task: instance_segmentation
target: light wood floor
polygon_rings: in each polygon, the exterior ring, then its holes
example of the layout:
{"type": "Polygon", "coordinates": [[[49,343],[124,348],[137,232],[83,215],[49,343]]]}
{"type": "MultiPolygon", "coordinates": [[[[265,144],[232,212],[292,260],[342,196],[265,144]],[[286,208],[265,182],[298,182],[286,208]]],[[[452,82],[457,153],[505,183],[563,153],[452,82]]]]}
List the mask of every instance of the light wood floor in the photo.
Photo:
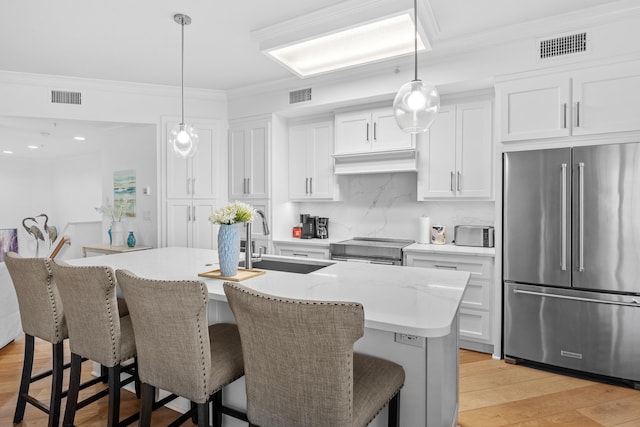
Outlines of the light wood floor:
{"type": "MultiPolygon", "coordinates": [[[[462,350],[460,354],[460,406],[459,427],[495,427],[499,426],[522,427],[564,426],[587,427],[603,426],[640,427],[640,392],[632,389],[588,381],[521,366],[509,365],[502,361],[492,360],[489,355],[462,350]]],[[[22,365],[24,339],[19,339],[0,350],[0,426],[11,426],[22,365]]],[[[75,424],[79,427],[105,426],[107,403],[105,398],[78,411],[75,424]]],[[[36,359],[34,363],[34,373],[50,368],[50,344],[36,339],[36,359]]],[[[22,427],[38,427],[46,425],[46,415],[28,404],[22,427]]],[[[123,391],[121,413],[122,418],[137,411],[138,401],[132,393],[123,391]]],[[[153,414],[153,425],[166,425],[176,417],[177,413],[162,407],[153,414]]],[[[47,400],[49,393],[49,381],[43,380],[32,385],[32,392],[41,400],[47,400]]],[[[87,361],[83,373],[84,379],[89,378],[91,368],[87,361]]],[[[91,388],[82,392],[90,395],[91,388]]],[[[188,421],[183,425],[193,425],[188,421]]]]}

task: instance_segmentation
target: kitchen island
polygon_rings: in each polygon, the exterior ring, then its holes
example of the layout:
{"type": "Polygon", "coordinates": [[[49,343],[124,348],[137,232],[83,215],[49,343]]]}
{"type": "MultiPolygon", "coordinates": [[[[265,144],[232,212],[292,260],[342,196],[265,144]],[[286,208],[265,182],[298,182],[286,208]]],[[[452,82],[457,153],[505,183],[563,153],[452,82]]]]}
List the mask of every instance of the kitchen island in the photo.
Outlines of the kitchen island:
{"type": "MultiPolygon", "coordinates": [[[[458,408],[458,330],[457,315],[461,300],[469,279],[469,273],[409,267],[363,264],[332,261],[331,265],[308,274],[301,274],[273,271],[242,282],[245,286],[270,294],[291,298],[339,301],[354,301],[363,304],[365,313],[365,334],[355,345],[355,350],[395,361],[405,367],[406,381],[401,393],[400,410],[401,425],[411,427],[418,426],[441,427],[455,426],[458,408]]],[[[127,269],[140,276],[154,279],[187,280],[201,279],[207,284],[209,295],[209,323],[233,321],[233,316],[227,304],[221,280],[200,278],[197,274],[218,268],[216,251],[210,250],[173,247],[80,259],[68,261],[74,265],[107,265],[115,269],[127,269]]],[[[245,408],[244,380],[240,379],[225,389],[225,404],[240,409],[245,408]]],[[[376,427],[386,425],[386,408],[370,425],[376,427]]],[[[225,416],[224,426],[247,425],[225,416]]]]}

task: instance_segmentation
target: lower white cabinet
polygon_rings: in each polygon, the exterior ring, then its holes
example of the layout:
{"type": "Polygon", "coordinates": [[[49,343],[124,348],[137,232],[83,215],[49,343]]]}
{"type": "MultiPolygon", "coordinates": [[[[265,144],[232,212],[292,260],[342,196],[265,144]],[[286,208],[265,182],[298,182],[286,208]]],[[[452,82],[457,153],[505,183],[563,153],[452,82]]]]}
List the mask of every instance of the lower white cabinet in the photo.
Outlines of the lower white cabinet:
{"type": "Polygon", "coordinates": [[[329,244],[323,245],[298,243],[278,242],[274,241],[273,243],[275,255],[295,257],[319,259],[330,259],[329,248],[329,244]]]}
{"type": "Polygon", "coordinates": [[[493,280],[494,258],[486,256],[464,255],[446,255],[422,252],[405,252],[404,264],[408,266],[465,271],[472,273],[462,301],[459,316],[460,338],[460,347],[472,350],[494,353],[494,337],[500,331],[492,332],[493,311],[500,307],[493,307],[493,289],[495,285],[493,280]]]}
{"type": "Polygon", "coordinates": [[[214,226],[208,219],[215,209],[215,204],[213,200],[171,199],[167,201],[167,246],[176,246],[209,249],[217,249],[217,230],[218,226],[214,226]]]}

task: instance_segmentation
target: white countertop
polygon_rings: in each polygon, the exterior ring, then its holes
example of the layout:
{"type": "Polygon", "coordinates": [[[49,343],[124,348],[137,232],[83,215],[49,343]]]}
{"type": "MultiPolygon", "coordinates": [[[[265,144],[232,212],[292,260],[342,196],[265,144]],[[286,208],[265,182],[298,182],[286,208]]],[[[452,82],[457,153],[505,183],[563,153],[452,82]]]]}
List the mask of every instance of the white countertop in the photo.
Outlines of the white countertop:
{"type": "Polygon", "coordinates": [[[445,244],[443,245],[414,243],[402,249],[404,252],[427,253],[441,254],[464,255],[484,256],[495,257],[495,248],[494,248],[463,246],[457,246],[454,244],[445,244]]]}
{"type": "MultiPolygon", "coordinates": [[[[365,327],[426,337],[441,337],[449,333],[470,276],[469,272],[440,270],[423,268],[366,264],[330,261],[336,263],[309,274],[302,274],[268,271],[264,274],[242,282],[246,286],[269,294],[291,298],[337,301],[354,301],[363,304],[365,311],[365,327]]],[[[207,284],[210,298],[215,300],[226,301],[221,280],[201,278],[196,274],[218,268],[216,251],[212,250],[172,247],[78,259],[66,261],[74,265],[106,265],[116,269],[124,268],[140,276],[153,279],[188,280],[199,279],[207,284]]]]}

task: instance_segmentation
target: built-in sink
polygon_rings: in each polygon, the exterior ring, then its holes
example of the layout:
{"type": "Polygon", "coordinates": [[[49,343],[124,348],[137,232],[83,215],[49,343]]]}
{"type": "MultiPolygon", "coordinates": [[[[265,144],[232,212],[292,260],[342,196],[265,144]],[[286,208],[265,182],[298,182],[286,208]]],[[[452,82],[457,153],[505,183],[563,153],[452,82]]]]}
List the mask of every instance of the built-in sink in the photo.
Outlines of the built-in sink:
{"type": "MultiPolygon", "coordinates": [[[[253,269],[260,269],[303,274],[307,274],[328,266],[332,265],[335,263],[317,260],[317,261],[304,260],[274,259],[267,259],[263,258],[262,260],[253,262],[253,269]]],[[[239,264],[240,267],[244,267],[244,259],[239,264]]]]}

